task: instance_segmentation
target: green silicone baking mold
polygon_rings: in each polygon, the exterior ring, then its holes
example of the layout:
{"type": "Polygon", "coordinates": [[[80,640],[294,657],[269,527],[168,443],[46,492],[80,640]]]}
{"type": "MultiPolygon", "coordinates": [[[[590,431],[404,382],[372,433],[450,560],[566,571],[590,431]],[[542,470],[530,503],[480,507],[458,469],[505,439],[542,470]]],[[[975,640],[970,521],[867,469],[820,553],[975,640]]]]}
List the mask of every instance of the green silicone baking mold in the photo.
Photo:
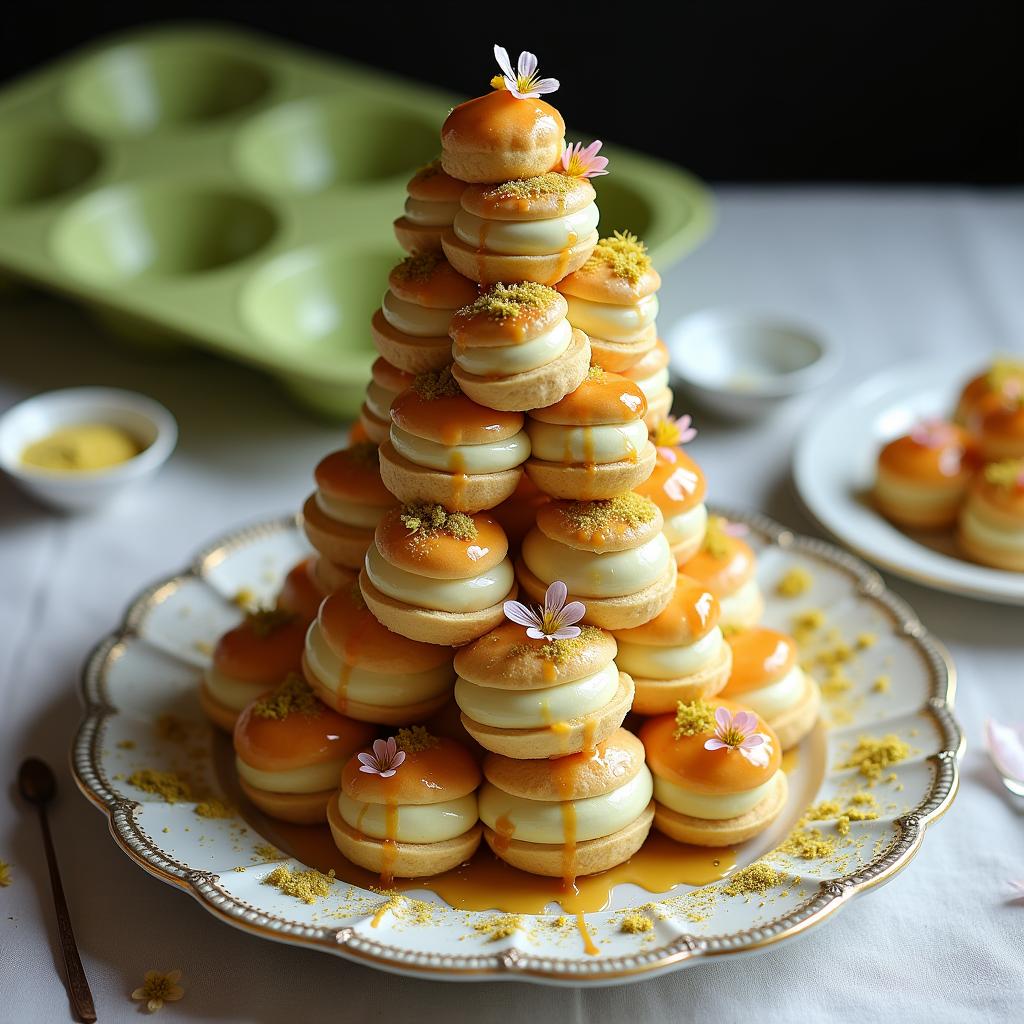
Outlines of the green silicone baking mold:
{"type": "MultiPolygon", "coordinates": [[[[387,272],[403,255],[392,233],[392,220],[401,215],[407,178],[439,152],[439,126],[457,98],[425,86],[323,58],[235,29],[201,26],[144,30],[105,41],[0,91],[0,269],[87,304],[111,329],[139,344],[163,347],[186,341],[264,368],[308,406],[339,417],[356,414],[375,354],[368,324],[386,286],[387,272]]],[[[695,246],[709,229],[712,201],[701,182],[673,166],[609,145],[612,174],[596,180],[602,232],[629,228],[644,238],[661,268],[695,246]]]]}

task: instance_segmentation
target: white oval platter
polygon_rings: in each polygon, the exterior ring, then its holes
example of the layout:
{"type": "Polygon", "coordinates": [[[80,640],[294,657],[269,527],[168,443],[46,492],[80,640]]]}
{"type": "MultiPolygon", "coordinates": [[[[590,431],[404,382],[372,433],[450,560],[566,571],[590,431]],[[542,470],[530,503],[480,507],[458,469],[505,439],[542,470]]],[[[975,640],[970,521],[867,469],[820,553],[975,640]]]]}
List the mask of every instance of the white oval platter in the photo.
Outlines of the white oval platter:
{"type": "Polygon", "coordinates": [[[130,606],[119,629],[99,642],[85,665],[82,681],[84,716],[72,745],[72,765],[80,789],[106,815],[116,844],[145,870],[187,892],[217,918],[260,937],[316,949],[390,971],[442,979],[518,980],[571,985],[624,983],[717,957],[756,951],[825,922],[850,900],[890,878],[912,859],[932,823],[954,798],[963,737],[951,713],[955,682],[951,661],[903,602],[887,591],[878,575],[828,543],[795,536],[763,517],[727,512],[731,519],[745,523],[759,556],[759,579],[767,597],[766,624],[787,628],[795,615],[813,608],[825,612],[829,633],[877,640],[843,666],[850,686],[825,707],[834,724],[820,727],[800,746],[790,777],[790,799],[782,818],[765,834],[737,849],[737,869],[765,855],[779,872],[780,883],[761,896],[725,895],[726,879],[696,891],[685,885],[661,895],[631,884],[615,887],[607,910],[586,914],[585,925],[599,952],[588,956],[577,928],[551,927],[552,916],[526,916],[511,933],[496,939],[486,926],[493,913],[456,910],[425,890],[406,894],[431,904],[428,914],[405,913],[408,900],[380,913],[385,896],[336,881],[328,897],[310,906],[262,882],[278,863],[299,869],[302,863],[267,845],[281,839],[273,823],[245,804],[232,777],[230,742],[205,724],[195,695],[198,676],[218,636],[242,616],[235,597],[244,587],[265,601],[273,597],[287,569],[308,552],[294,517],[240,529],[203,550],[187,570],[149,587],[130,606]],[[898,734],[913,750],[877,787],[879,818],[853,822],[840,860],[796,860],[775,851],[809,803],[847,796],[864,781],[853,771],[837,767],[860,737],[898,734]],[[173,803],[129,785],[128,778],[141,769],[186,772],[195,787],[234,803],[242,818],[201,817],[188,799],[173,803]],[[795,565],[809,570],[814,585],[800,597],[781,598],[774,589],[784,573],[795,565]],[[622,931],[623,912],[643,905],[654,927],[637,935],[622,931]],[[882,673],[892,682],[884,693],[872,684],[882,673]]]}

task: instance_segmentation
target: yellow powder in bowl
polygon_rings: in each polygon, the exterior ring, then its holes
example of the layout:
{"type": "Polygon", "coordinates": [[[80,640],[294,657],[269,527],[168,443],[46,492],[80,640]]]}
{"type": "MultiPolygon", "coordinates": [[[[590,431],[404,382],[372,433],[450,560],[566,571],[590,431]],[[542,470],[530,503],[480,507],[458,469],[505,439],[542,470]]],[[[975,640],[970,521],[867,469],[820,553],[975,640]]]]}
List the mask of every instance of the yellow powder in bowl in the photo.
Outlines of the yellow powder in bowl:
{"type": "Polygon", "coordinates": [[[21,463],[26,467],[54,472],[89,472],[108,468],[125,462],[139,454],[144,446],[132,435],[119,427],[102,423],[83,423],[63,427],[30,444],[21,453],[21,463]]]}

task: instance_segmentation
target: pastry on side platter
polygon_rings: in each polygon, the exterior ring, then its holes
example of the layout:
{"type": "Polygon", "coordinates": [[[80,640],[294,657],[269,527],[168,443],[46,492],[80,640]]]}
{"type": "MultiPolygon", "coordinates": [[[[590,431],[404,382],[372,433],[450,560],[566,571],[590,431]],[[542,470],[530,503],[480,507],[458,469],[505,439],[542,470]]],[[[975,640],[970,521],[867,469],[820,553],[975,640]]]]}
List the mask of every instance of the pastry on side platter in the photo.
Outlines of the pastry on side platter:
{"type": "Polygon", "coordinates": [[[957,536],[960,547],[972,559],[983,564],[1012,571],[1024,571],[1024,458],[990,464],[975,478],[960,516],[957,536]]]}

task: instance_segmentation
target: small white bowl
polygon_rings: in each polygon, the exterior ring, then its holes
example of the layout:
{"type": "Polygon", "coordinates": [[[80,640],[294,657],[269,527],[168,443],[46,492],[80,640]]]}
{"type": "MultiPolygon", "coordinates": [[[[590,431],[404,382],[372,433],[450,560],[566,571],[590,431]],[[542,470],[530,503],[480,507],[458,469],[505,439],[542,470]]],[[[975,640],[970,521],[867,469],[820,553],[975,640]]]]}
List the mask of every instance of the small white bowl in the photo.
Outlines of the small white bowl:
{"type": "Polygon", "coordinates": [[[708,409],[729,419],[750,419],[765,415],[790,397],[807,392],[824,382],[835,370],[838,360],[835,352],[817,332],[782,319],[736,311],[711,309],[692,314],[679,323],[669,334],[673,369],[691,393],[708,409]]]}
{"type": "Polygon", "coordinates": [[[83,387],[47,392],[26,400],[8,410],[0,419],[0,468],[27,493],[48,505],[64,510],[83,511],[104,505],[128,488],[154,475],[172,453],[177,441],[177,424],[168,410],[155,401],[137,393],[113,388],[83,387]],[[111,467],[81,472],[52,471],[23,465],[21,456],[27,446],[60,428],[88,422],[103,423],[124,429],[146,447],[135,457],[111,467]]]}

